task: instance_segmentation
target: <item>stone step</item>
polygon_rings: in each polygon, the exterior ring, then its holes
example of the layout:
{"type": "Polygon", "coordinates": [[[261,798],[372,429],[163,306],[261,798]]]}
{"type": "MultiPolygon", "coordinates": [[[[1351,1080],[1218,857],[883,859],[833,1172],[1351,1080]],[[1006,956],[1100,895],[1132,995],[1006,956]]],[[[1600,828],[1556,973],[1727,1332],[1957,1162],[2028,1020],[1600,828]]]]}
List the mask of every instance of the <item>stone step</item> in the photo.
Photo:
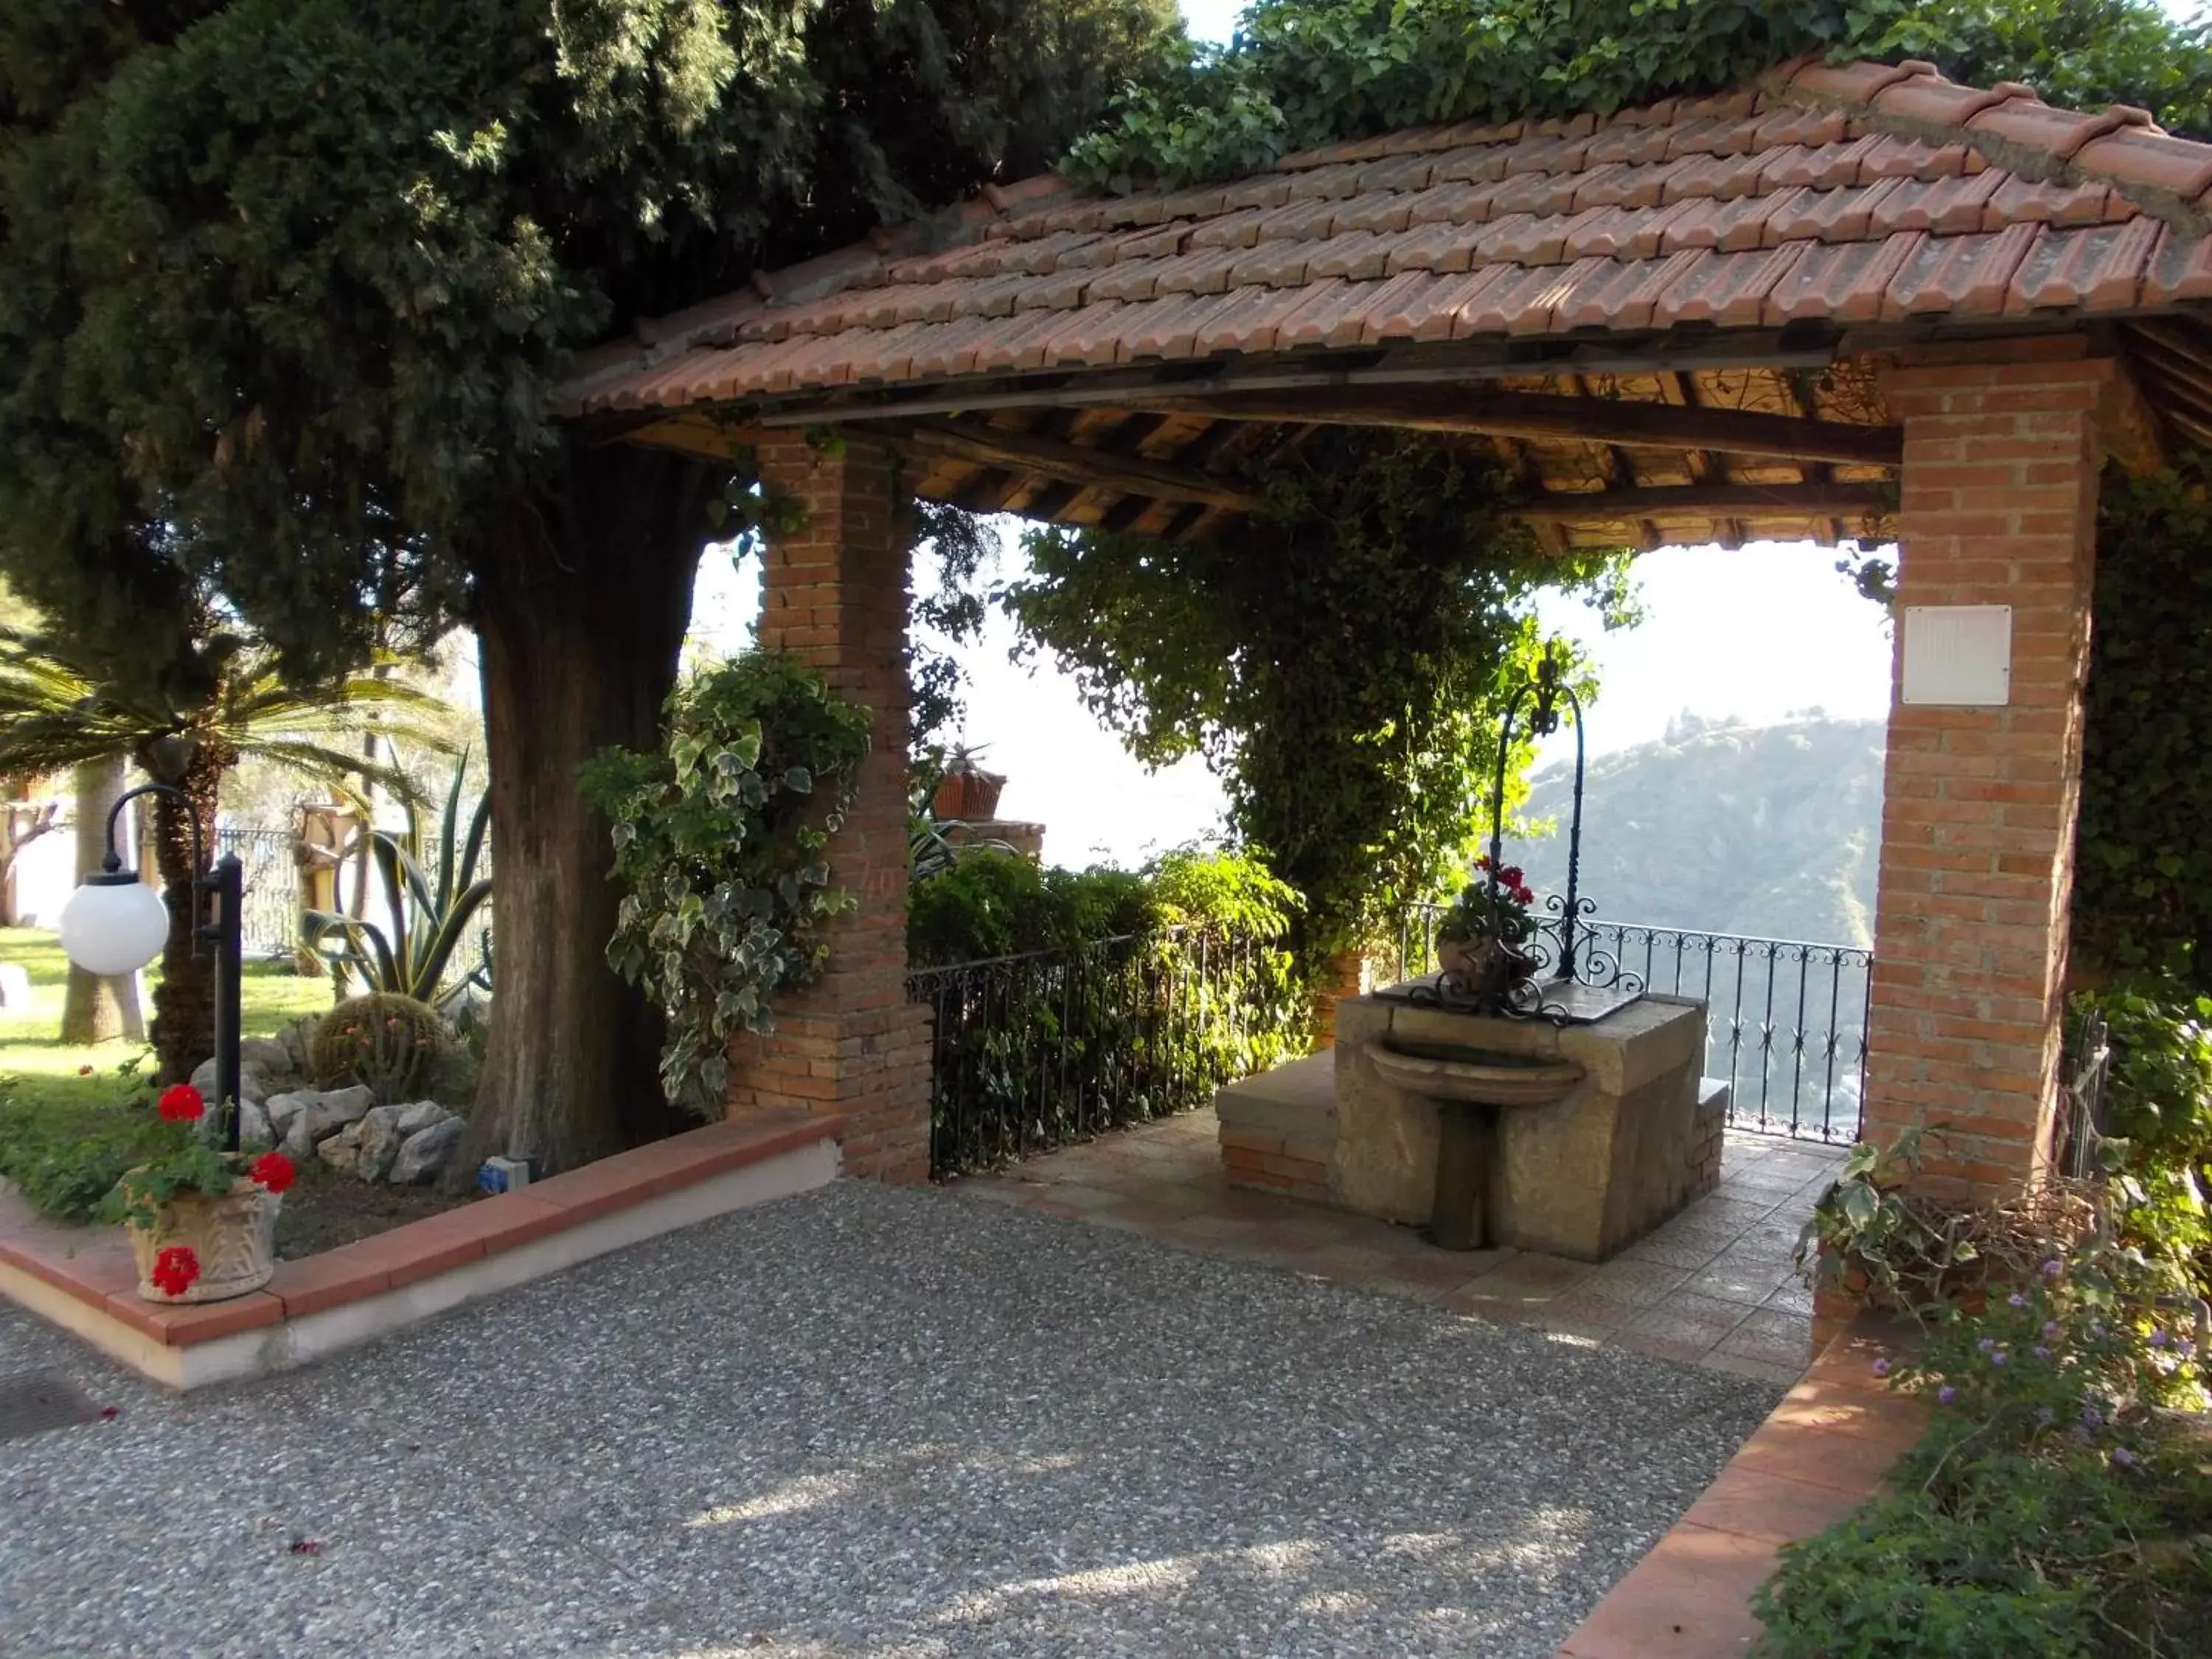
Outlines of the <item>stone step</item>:
{"type": "Polygon", "coordinates": [[[1217,1113],[1224,1132],[1238,1131],[1274,1137],[1285,1141],[1328,1146],[1336,1139],[1335,1058],[1333,1051],[1323,1051],[1224,1087],[1217,1095],[1217,1113]]]}

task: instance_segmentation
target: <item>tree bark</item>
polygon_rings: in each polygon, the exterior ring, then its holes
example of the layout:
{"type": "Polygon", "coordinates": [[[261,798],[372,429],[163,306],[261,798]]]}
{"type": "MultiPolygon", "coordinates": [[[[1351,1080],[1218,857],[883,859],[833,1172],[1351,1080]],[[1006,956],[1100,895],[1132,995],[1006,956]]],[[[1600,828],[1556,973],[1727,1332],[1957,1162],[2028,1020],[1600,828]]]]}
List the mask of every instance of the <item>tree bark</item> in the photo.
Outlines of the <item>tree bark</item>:
{"type": "MultiPolygon", "coordinates": [[[[103,978],[72,967],[67,978],[60,1041],[67,1046],[89,1046],[127,1036],[143,1040],[144,1032],[136,974],[103,978]]],[[[74,773],[75,872],[79,880],[100,870],[106,848],[106,820],[125,787],[128,769],[125,757],[80,765],[74,773]]]]}
{"type": "MultiPolygon", "coordinates": [[[[195,929],[206,910],[193,884],[206,863],[195,864],[193,826],[197,821],[202,860],[212,860],[221,779],[237,757],[233,749],[210,735],[203,732],[181,775],[162,778],[183,792],[185,800],[166,795],[155,797],[153,843],[171,921],[162,955],[162,978],[153,996],[155,1012],[153,1036],[161,1085],[184,1081],[214,1050],[215,954],[213,947],[196,948],[195,929]]],[[[139,757],[141,766],[154,773],[151,754],[139,757]]]]}
{"type": "Polygon", "coordinates": [[[579,447],[573,453],[564,494],[515,501],[477,574],[475,601],[490,783],[493,865],[493,1000],[488,1052],[469,1134],[447,1179],[463,1185],[484,1156],[532,1157],[544,1173],[574,1167],[683,1127],[657,1083],[662,1022],[643,996],[613,974],[605,959],[621,895],[608,876],[612,856],[607,822],[582,801],[578,768],[611,744],[645,749],[659,743],[662,707],[675,684],[699,556],[711,532],[705,504],[719,492],[722,471],[674,453],[622,446],[579,447]]]}

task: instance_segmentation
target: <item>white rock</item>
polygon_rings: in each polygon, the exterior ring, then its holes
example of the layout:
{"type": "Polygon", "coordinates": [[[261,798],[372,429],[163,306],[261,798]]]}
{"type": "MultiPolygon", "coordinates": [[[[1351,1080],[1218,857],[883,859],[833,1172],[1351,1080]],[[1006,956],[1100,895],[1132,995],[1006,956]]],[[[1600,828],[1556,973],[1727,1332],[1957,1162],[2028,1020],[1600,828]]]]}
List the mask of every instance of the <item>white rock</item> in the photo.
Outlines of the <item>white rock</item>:
{"type": "MultiPolygon", "coordinates": [[[[240,1068],[240,1100],[264,1103],[270,1091],[270,1078],[265,1067],[255,1061],[243,1060],[240,1068]]],[[[195,1069],[188,1081],[210,1103],[215,1103],[216,1092],[216,1061],[211,1058],[195,1069]]]]}
{"type": "Polygon", "coordinates": [[[295,1159],[305,1157],[321,1142],[348,1125],[356,1122],[375,1104],[373,1092],[363,1085],[328,1091],[295,1091],[289,1098],[295,1103],[284,1133],[283,1150],[295,1159]]]}
{"type": "Polygon", "coordinates": [[[294,1061],[289,1050],[281,1041],[267,1038],[245,1038],[240,1043],[242,1064],[259,1066],[264,1073],[273,1077],[283,1076],[294,1070],[294,1061]]]}
{"type": "Polygon", "coordinates": [[[343,1173],[350,1173],[355,1170],[358,1154],[358,1147],[349,1144],[343,1133],[325,1139],[316,1149],[316,1155],[331,1168],[343,1173]]]}
{"type": "Polygon", "coordinates": [[[261,1103],[249,1099],[240,1102],[240,1141],[241,1147],[274,1143],[277,1138],[266,1109],[261,1103]]]}
{"type": "Polygon", "coordinates": [[[343,1133],[354,1139],[358,1150],[352,1172],[360,1179],[372,1182],[383,1180],[390,1171],[406,1137],[398,1127],[401,1108],[383,1104],[373,1109],[357,1123],[343,1133]]]}
{"type": "Polygon", "coordinates": [[[388,1179],[394,1185],[426,1184],[436,1179],[451,1159],[465,1129],[465,1121],[458,1116],[448,1116],[407,1137],[391,1168],[388,1179]]]}
{"type": "Polygon", "coordinates": [[[455,1114],[434,1101],[426,1100],[392,1108],[398,1114],[397,1125],[403,1136],[411,1135],[455,1114]]]}
{"type": "Polygon", "coordinates": [[[0,963],[0,1007],[25,1010],[30,1006],[32,989],[27,968],[21,963],[0,963]]]}

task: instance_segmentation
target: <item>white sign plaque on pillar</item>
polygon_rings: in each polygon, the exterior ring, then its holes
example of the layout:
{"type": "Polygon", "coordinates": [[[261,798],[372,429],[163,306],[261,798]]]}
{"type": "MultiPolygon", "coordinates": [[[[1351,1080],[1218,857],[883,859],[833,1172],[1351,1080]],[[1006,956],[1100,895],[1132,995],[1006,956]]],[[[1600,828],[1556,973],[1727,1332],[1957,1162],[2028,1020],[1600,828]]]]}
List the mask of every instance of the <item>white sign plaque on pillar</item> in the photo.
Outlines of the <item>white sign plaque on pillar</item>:
{"type": "Polygon", "coordinates": [[[2013,611],[2009,605],[1905,606],[1903,623],[1902,702],[1907,705],[1996,707],[2008,704],[2013,611]]]}

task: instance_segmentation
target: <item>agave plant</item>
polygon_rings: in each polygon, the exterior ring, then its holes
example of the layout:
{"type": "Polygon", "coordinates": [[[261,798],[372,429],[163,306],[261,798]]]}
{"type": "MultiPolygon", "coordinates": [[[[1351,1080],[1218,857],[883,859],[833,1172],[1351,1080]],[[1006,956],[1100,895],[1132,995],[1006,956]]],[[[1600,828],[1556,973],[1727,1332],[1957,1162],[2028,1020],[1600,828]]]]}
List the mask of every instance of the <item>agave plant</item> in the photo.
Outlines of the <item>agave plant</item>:
{"type": "Polygon", "coordinates": [[[459,824],[466,755],[457,762],[441,812],[441,834],[434,868],[426,870],[421,813],[410,804],[404,836],[378,830],[372,834],[371,853],[385,896],[389,929],[333,911],[308,911],[302,922],[305,944],[326,960],[343,998],[349,978],[358,977],[366,990],[403,995],[436,1006],[450,1001],[472,985],[489,989],[489,974],[482,967],[446,983],[472,920],[491,896],[492,881],[476,873],[483,856],[489,817],[489,794],[479,799],[463,838],[459,824]]]}

